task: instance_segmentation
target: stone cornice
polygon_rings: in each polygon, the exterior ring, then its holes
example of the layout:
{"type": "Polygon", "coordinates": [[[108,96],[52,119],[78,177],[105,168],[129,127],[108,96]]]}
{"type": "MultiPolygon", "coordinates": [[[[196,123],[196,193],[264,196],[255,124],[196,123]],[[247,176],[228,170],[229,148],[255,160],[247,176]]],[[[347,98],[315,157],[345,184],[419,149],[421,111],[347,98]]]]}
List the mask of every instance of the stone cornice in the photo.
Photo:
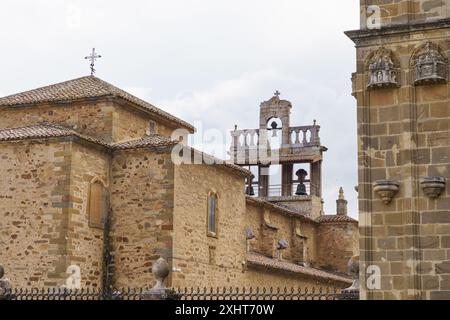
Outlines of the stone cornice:
{"type": "Polygon", "coordinates": [[[419,31],[423,31],[435,29],[450,28],[450,18],[431,22],[421,23],[417,23],[384,27],[380,29],[362,30],[352,30],[344,32],[358,47],[364,39],[370,39],[381,36],[398,35],[398,34],[414,32],[419,31]]]}

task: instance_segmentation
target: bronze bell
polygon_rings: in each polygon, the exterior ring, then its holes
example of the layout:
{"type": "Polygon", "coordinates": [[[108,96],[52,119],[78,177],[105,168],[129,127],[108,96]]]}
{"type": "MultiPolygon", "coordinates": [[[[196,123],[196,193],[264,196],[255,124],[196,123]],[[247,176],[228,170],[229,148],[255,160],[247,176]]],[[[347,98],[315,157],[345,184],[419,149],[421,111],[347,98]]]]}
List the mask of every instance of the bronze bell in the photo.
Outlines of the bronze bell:
{"type": "Polygon", "coordinates": [[[248,183],[246,190],[246,194],[250,196],[254,196],[255,194],[253,186],[253,181],[255,177],[256,176],[252,175],[251,176],[247,178],[247,185],[248,183]]]}
{"type": "Polygon", "coordinates": [[[298,180],[299,183],[297,187],[296,195],[307,195],[306,188],[305,184],[304,186],[305,177],[309,174],[303,169],[299,169],[296,173],[298,180]]]}
{"type": "Polygon", "coordinates": [[[277,125],[276,121],[274,121],[271,123],[272,133],[272,137],[277,137],[277,133],[278,123],[277,125]]]}

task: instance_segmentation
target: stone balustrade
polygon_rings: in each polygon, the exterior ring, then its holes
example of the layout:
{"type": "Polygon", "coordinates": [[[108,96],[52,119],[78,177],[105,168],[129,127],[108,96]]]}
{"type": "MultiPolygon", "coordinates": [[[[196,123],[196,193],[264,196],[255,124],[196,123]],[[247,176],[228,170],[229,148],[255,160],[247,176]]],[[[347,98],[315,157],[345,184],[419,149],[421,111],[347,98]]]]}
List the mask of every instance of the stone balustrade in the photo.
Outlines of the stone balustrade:
{"type": "MultiPolygon", "coordinates": [[[[296,148],[301,147],[305,147],[320,146],[320,138],[319,136],[320,126],[314,125],[309,126],[304,126],[290,127],[288,130],[288,144],[283,144],[283,147],[292,147],[296,148]]],[[[256,147],[262,145],[267,145],[270,149],[270,142],[268,138],[267,144],[261,143],[260,138],[262,136],[262,132],[258,129],[246,129],[242,130],[235,130],[231,132],[232,138],[232,150],[237,149],[256,147]]],[[[265,131],[265,137],[270,137],[269,131],[265,131]]],[[[278,133],[282,135],[282,132],[278,133]]]]}

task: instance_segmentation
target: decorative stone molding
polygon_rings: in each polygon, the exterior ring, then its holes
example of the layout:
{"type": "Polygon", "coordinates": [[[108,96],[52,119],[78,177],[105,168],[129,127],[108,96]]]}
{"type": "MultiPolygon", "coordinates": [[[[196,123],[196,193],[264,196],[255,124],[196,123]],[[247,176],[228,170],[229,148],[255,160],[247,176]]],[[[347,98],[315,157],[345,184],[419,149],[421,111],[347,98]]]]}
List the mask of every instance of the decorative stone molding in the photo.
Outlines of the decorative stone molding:
{"type": "Polygon", "coordinates": [[[374,186],[374,190],[382,200],[385,205],[389,204],[392,200],[399,190],[400,183],[399,185],[399,183],[395,181],[385,180],[380,180],[375,182],[374,186]]]}
{"type": "Polygon", "coordinates": [[[398,67],[394,63],[393,56],[391,51],[381,47],[376,51],[372,54],[368,62],[368,82],[367,87],[371,89],[381,88],[386,87],[398,87],[399,85],[398,79],[399,71],[398,67]]]}
{"type": "Polygon", "coordinates": [[[436,43],[428,42],[418,49],[414,55],[412,59],[412,66],[414,69],[414,85],[420,85],[434,83],[447,83],[448,79],[448,61],[440,51],[439,47],[436,43]]]}
{"type": "Polygon", "coordinates": [[[435,199],[439,197],[444,190],[446,185],[445,178],[441,177],[424,177],[420,183],[422,189],[426,196],[432,199],[435,199]]]}

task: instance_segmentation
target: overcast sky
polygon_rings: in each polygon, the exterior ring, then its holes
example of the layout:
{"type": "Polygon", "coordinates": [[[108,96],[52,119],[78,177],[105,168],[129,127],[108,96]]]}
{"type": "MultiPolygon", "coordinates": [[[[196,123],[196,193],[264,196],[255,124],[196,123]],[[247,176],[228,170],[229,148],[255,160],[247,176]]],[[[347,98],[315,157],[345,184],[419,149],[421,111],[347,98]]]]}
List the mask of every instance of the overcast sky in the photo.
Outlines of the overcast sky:
{"type": "Polygon", "coordinates": [[[325,155],[323,179],[326,213],[335,213],[335,203],[339,186],[343,186],[349,203],[349,214],[357,218],[357,197],[353,187],[357,184],[356,103],[351,94],[350,76],[355,69],[355,51],[352,42],[342,33],[346,30],[357,29],[359,21],[359,0],[331,0],[313,1],[291,0],[165,0],[115,1],[80,0],[74,1],[49,0],[1,0],[0,23],[2,46],[0,53],[0,96],[6,95],[90,74],[89,65],[84,58],[94,46],[103,57],[97,64],[97,76],[138,96],[206,130],[217,129],[226,134],[237,124],[241,128],[258,128],[259,103],[272,97],[274,90],[279,90],[283,97],[294,104],[290,125],[310,125],[315,118],[322,127],[321,142],[330,149],[325,155]]]}

